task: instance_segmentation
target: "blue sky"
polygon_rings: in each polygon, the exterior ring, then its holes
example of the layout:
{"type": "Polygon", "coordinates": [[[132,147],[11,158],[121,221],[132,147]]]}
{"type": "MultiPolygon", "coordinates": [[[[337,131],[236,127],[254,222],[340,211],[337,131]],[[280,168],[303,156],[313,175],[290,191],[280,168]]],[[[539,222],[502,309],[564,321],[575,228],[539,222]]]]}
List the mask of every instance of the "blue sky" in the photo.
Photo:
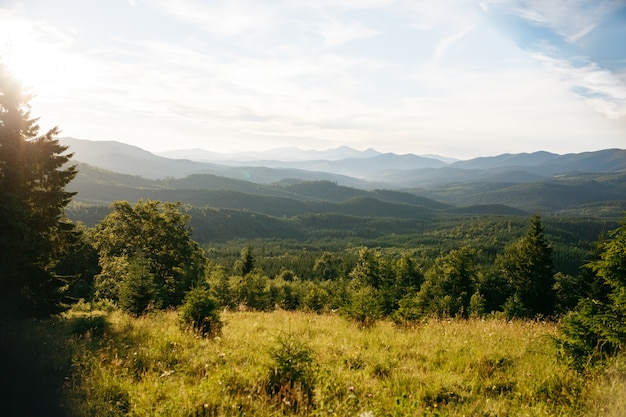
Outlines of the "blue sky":
{"type": "Polygon", "coordinates": [[[460,158],[542,150],[564,153],[626,147],[626,2],[622,0],[420,0],[404,1],[386,0],[250,0],[208,1],[194,0],[22,1],[0,0],[0,56],[35,94],[31,107],[43,128],[59,125],[65,136],[96,140],[118,140],[153,151],[198,148],[219,152],[263,150],[289,146],[321,150],[344,145],[360,149],[373,148],[382,152],[436,154],[460,158]]]}

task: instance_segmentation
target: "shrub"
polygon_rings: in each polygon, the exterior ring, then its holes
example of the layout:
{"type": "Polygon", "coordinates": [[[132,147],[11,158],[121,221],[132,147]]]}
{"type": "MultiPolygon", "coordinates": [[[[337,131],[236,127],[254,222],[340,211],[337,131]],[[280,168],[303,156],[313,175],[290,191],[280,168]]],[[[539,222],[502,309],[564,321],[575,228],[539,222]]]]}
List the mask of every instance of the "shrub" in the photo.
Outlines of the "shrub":
{"type": "Polygon", "coordinates": [[[206,288],[202,287],[195,287],[187,293],[181,307],[181,321],[184,326],[188,326],[195,331],[206,337],[214,337],[220,334],[223,323],[220,318],[218,302],[211,296],[206,288]]]}
{"type": "Polygon", "coordinates": [[[84,336],[87,337],[102,337],[106,331],[109,330],[110,325],[106,316],[99,314],[95,315],[79,316],[71,319],[70,330],[71,334],[84,336]]]}
{"type": "Polygon", "coordinates": [[[345,316],[354,321],[362,328],[367,328],[371,327],[379,320],[383,317],[383,312],[379,295],[375,289],[369,286],[364,286],[352,292],[350,301],[348,305],[344,307],[343,312],[345,316]]]}
{"type": "Polygon", "coordinates": [[[282,335],[277,338],[278,344],[270,353],[273,362],[270,367],[269,374],[268,393],[280,401],[282,406],[297,412],[309,409],[313,404],[314,381],[313,352],[311,348],[295,334],[290,333],[282,335]]]}
{"type": "Polygon", "coordinates": [[[417,324],[424,318],[424,312],[421,304],[414,294],[408,294],[398,301],[398,309],[393,313],[392,318],[395,323],[402,326],[409,327],[415,326],[417,324]]]}

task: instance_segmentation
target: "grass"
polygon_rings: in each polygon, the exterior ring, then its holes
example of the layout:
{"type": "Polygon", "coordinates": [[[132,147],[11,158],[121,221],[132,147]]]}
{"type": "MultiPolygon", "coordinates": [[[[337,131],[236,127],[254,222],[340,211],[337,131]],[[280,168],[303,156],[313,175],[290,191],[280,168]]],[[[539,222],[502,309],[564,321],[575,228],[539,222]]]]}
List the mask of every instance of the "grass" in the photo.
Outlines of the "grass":
{"type": "Polygon", "coordinates": [[[410,329],[400,328],[389,322],[380,322],[366,331],[336,315],[277,311],[269,313],[249,312],[223,312],[224,327],[221,337],[206,339],[182,330],[176,311],[154,312],[137,319],[116,311],[105,313],[71,313],[62,319],[27,324],[36,330],[29,337],[47,341],[44,349],[53,349],[52,366],[64,382],[65,406],[79,416],[241,416],[311,415],[320,416],[559,416],[626,415],[626,364],[619,358],[605,372],[583,375],[575,373],[559,360],[552,338],[556,331],[556,324],[532,321],[478,320],[432,320],[410,329]],[[311,355],[310,367],[313,401],[297,408],[268,388],[281,344],[298,350],[301,343],[311,355]]]}

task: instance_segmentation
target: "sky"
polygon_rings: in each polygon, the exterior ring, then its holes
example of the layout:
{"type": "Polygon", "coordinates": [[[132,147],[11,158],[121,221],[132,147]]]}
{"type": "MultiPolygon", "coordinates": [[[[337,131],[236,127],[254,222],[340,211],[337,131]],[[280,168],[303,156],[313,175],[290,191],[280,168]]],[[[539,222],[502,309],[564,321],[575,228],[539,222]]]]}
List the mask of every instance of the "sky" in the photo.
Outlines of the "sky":
{"type": "Polygon", "coordinates": [[[216,152],[240,152],[292,147],[321,150],[342,146],[386,152],[442,155],[459,159],[544,150],[560,154],[626,147],[626,0],[175,0],[0,0],[0,58],[33,94],[31,114],[39,117],[42,129],[59,126],[63,136],[94,140],[113,140],[136,145],[152,152],[200,148],[216,152]]]}

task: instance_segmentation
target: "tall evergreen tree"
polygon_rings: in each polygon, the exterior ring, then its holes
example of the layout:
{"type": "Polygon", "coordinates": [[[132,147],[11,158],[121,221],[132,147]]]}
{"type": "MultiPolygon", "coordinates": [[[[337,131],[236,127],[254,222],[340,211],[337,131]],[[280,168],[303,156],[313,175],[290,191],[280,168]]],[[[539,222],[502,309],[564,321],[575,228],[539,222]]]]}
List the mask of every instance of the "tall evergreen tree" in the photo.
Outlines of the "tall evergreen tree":
{"type": "Polygon", "coordinates": [[[64,187],[76,176],[75,166],[68,165],[72,155],[65,153],[67,147],[62,146],[55,137],[59,131],[56,127],[40,136],[37,119],[31,117],[29,103],[31,95],[24,93],[20,82],[12,76],[8,68],[0,64],[0,273],[0,302],[3,315],[44,315],[60,311],[65,283],[51,272],[66,239],[73,226],[64,218],[64,208],[71,200],[73,193],[67,192],[64,187]]]}
{"type": "Polygon", "coordinates": [[[624,218],[620,227],[610,232],[610,239],[599,243],[600,252],[598,257],[585,266],[596,276],[598,291],[590,291],[588,296],[580,300],[576,309],[563,318],[558,341],[561,349],[577,368],[581,369],[587,366],[602,362],[615,355],[624,351],[626,344],[626,218],[624,218]]]}
{"type": "Polygon", "coordinates": [[[555,300],[554,281],[554,272],[552,258],[552,250],[544,235],[542,221],[540,215],[532,215],[525,237],[505,248],[504,254],[497,256],[496,263],[501,272],[506,278],[513,292],[511,299],[507,302],[512,314],[518,316],[551,315],[554,311],[555,300]]]}

